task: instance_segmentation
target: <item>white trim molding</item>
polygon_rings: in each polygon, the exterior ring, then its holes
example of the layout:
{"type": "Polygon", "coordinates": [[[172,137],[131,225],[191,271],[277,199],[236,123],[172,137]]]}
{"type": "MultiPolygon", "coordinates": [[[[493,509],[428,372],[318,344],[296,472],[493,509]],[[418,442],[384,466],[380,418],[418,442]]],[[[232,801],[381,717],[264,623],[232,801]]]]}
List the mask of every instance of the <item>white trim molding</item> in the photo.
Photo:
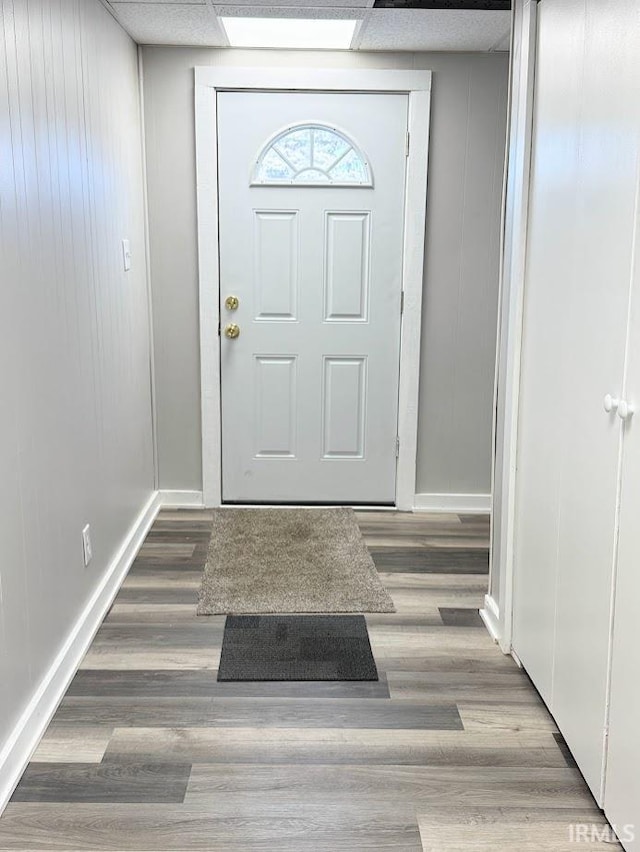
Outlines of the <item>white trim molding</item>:
{"type": "Polygon", "coordinates": [[[414,506],[417,451],[420,347],[427,192],[427,179],[431,81],[431,71],[270,68],[237,68],[195,67],[195,111],[200,327],[203,503],[208,508],[222,504],[221,469],[222,444],[220,394],[219,307],[219,261],[217,240],[210,239],[218,230],[217,119],[216,95],[218,91],[248,90],[342,92],[389,92],[407,94],[409,103],[408,122],[410,145],[406,161],[403,272],[404,305],[400,351],[398,436],[399,440],[396,491],[396,509],[411,510],[414,506]]]}
{"type": "Polygon", "coordinates": [[[498,644],[500,635],[500,618],[499,607],[493,598],[488,593],[484,600],[484,608],[480,609],[479,614],[493,640],[498,644]]]}
{"type": "Polygon", "coordinates": [[[507,179],[503,217],[503,253],[500,288],[496,375],[494,404],[495,412],[494,422],[492,480],[494,511],[492,521],[490,573],[490,596],[500,602],[498,617],[498,640],[504,653],[511,652],[515,537],[515,514],[520,373],[531,159],[537,31],[537,0],[516,0],[514,5],[512,38],[507,179]]]}
{"type": "Polygon", "coordinates": [[[189,508],[204,508],[203,495],[201,491],[180,490],[161,490],[159,493],[161,507],[164,509],[189,508]]]}
{"type": "Polygon", "coordinates": [[[148,171],[146,153],[146,142],[144,104],[144,72],[142,46],[137,45],[138,78],[139,116],[141,134],[141,155],[143,202],[144,241],[145,261],[145,277],[148,320],[149,372],[151,412],[151,431],[153,454],[154,478],[154,489],[158,490],[159,484],[158,440],[157,433],[157,398],[155,364],[155,354],[152,287],[151,278],[151,261],[150,238],[148,207],[148,171]]]}
{"type": "Polygon", "coordinates": [[[461,494],[439,493],[417,493],[415,497],[413,509],[416,512],[445,513],[480,514],[489,514],[491,510],[491,494],[461,494]]]}
{"type": "Polygon", "coordinates": [[[95,635],[118,592],[160,508],[159,493],[154,491],[127,534],[120,548],[105,573],[100,583],[82,612],[0,753],[0,815],[9,800],[22,774],[77,670],[95,635]]]}

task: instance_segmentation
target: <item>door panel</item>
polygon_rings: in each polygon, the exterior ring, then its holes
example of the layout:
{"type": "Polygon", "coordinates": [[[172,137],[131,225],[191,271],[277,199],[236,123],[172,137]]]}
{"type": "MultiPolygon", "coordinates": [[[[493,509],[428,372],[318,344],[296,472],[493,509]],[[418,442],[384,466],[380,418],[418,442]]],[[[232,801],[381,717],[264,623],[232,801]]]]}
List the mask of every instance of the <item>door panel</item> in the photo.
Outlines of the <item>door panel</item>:
{"type": "Polygon", "coordinates": [[[325,321],[367,321],[370,279],[369,272],[370,240],[370,212],[350,213],[327,212],[325,234],[326,243],[325,254],[325,321]]]}
{"type": "Polygon", "coordinates": [[[254,214],[254,287],[255,320],[297,320],[297,309],[299,289],[298,262],[300,248],[299,243],[298,211],[276,211],[256,210],[254,214]]]}
{"type": "Polygon", "coordinates": [[[255,424],[255,458],[297,458],[296,426],[297,396],[296,358],[287,356],[283,357],[267,357],[255,356],[255,406],[253,420],[255,424]]]}
{"type": "MultiPolygon", "coordinates": [[[[407,99],[406,95],[225,92],[218,94],[219,235],[221,292],[221,374],[224,501],[242,502],[294,502],[393,503],[395,499],[396,455],[407,99]],[[253,164],[266,143],[286,127],[302,123],[331,125],[355,140],[373,177],[373,185],[345,185],[359,167],[344,156],[340,166],[340,185],[269,185],[253,164]],[[229,322],[239,325],[239,337],[227,340],[223,331],[229,322]],[[231,294],[239,299],[237,310],[227,310],[224,300],[231,294]]],[[[315,138],[327,163],[348,148],[319,133],[315,138]]],[[[296,165],[303,156],[294,137],[281,149],[286,160],[296,165]]],[[[268,167],[279,169],[277,158],[268,167]]]]}
{"type": "Polygon", "coordinates": [[[361,459],[365,457],[364,435],[366,430],[365,417],[367,409],[366,388],[366,365],[367,361],[366,357],[346,358],[330,358],[324,358],[324,392],[323,407],[324,411],[323,458],[354,458],[361,459]]]}

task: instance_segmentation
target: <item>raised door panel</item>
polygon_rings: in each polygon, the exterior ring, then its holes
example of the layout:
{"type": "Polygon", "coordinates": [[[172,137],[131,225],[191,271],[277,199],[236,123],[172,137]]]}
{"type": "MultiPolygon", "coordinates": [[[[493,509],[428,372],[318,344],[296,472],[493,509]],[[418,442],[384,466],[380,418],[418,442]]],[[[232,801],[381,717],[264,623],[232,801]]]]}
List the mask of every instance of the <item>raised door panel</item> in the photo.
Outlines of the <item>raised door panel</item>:
{"type": "Polygon", "coordinates": [[[323,459],[339,459],[343,458],[360,459],[365,458],[365,442],[367,402],[367,357],[325,357],[324,362],[323,418],[323,459]]]}
{"type": "Polygon", "coordinates": [[[295,357],[274,357],[256,356],[254,360],[255,365],[254,376],[254,413],[252,433],[255,440],[254,458],[263,459],[295,459],[297,451],[297,419],[298,415],[296,361],[295,357]]]}
{"type": "Polygon", "coordinates": [[[328,212],[326,216],[325,239],[325,279],[324,283],[325,303],[325,322],[345,322],[368,321],[368,312],[370,281],[370,231],[371,213],[367,211],[354,213],[348,212],[328,212]]]}
{"type": "Polygon", "coordinates": [[[299,240],[298,211],[266,210],[255,210],[254,215],[254,243],[253,247],[254,267],[254,301],[256,321],[295,321],[297,317],[299,282],[298,276],[299,254],[299,240]]]}

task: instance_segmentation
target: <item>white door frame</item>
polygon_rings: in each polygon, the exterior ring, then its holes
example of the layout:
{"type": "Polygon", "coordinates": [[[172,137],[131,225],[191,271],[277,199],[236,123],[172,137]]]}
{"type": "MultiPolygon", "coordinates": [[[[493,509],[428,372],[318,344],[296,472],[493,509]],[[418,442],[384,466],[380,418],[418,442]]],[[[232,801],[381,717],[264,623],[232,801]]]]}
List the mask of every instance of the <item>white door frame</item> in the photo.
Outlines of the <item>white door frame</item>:
{"type": "Polygon", "coordinates": [[[409,96],[408,129],[410,137],[405,183],[403,267],[404,308],[401,331],[398,422],[399,448],[396,487],[396,508],[406,510],[414,509],[416,471],[421,320],[425,238],[431,71],[365,70],[331,70],[288,68],[231,68],[195,67],[195,116],[200,322],[202,455],[203,502],[207,508],[222,504],[221,464],[222,442],[220,389],[218,203],[217,146],[217,92],[242,90],[401,93],[409,96]]]}
{"type": "Polygon", "coordinates": [[[511,79],[507,177],[503,221],[503,240],[497,349],[492,450],[492,518],[490,574],[489,589],[481,615],[489,631],[505,653],[511,653],[513,617],[518,436],[519,420],[519,406],[528,230],[529,199],[531,176],[536,63],[537,57],[537,0],[515,0],[511,52],[511,79]]]}

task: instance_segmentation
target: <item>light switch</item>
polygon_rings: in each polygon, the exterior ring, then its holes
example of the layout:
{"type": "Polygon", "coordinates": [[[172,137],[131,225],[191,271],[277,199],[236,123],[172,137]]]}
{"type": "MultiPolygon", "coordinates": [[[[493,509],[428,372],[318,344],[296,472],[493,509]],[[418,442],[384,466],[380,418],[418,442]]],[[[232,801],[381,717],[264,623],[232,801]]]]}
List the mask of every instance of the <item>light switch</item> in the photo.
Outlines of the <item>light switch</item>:
{"type": "Polygon", "coordinates": [[[122,240],[122,245],[123,261],[124,271],[129,271],[131,267],[131,255],[130,242],[127,238],[122,240]]]}

